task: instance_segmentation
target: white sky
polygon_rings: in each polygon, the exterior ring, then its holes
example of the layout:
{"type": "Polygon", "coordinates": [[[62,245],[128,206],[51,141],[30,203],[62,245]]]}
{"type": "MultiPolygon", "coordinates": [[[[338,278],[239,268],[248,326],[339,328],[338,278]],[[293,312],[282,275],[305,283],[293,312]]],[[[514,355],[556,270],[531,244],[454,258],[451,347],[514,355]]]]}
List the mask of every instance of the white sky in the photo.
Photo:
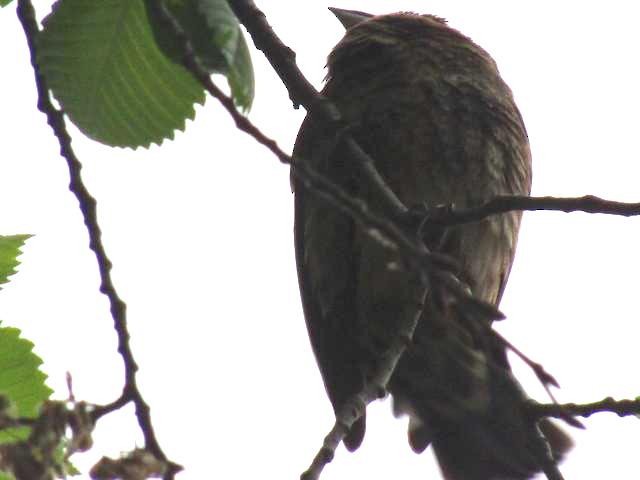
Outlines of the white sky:
{"type": "MultiPolygon", "coordinates": [[[[91,142],[70,128],[88,187],[97,199],[106,248],[114,264],[114,281],[128,308],[133,348],[140,366],[139,384],[149,403],[159,439],[170,458],[187,467],[179,479],[226,478],[297,478],[310,462],[333,419],[307,339],[298,296],[292,245],[292,200],[286,168],[233,125],[214,100],[210,98],[184,133],[159,148],[136,151],[113,149],[91,142]]],[[[492,53],[516,97],[529,132],[534,158],[534,195],[580,195],[588,193],[625,201],[638,201],[640,109],[637,12],[632,1],[595,2],[409,1],[259,2],[281,38],[297,51],[300,68],[320,87],[326,55],[341,36],[341,26],[325,8],[330,5],[381,13],[407,9],[442,16],[492,53]]],[[[35,90],[23,35],[13,12],[15,4],[0,11],[0,179],[0,234],[31,233],[18,274],[0,293],[0,318],[34,341],[57,397],[65,398],[64,372],[72,372],[76,397],[103,404],[119,396],[123,374],[106,301],[98,293],[98,275],[75,199],[68,191],[66,167],[43,115],[35,110],[35,90]]],[[[580,214],[530,213],[525,216],[516,262],[501,309],[510,317],[500,325],[500,331],[554,374],[564,388],[556,393],[561,401],[594,401],[610,395],[620,398],[640,395],[638,290],[640,220],[580,214]]],[[[341,448],[322,479],[366,478],[439,479],[431,453],[416,456],[406,445],[405,422],[393,418],[387,401],[370,406],[367,437],[356,455],[341,448]]],[[[637,449],[640,421],[606,414],[587,420],[587,432],[572,432],[578,444],[562,468],[567,479],[638,479],[640,460],[637,449]]],[[[250,118],[289,152],[304,112],[292,110],[285,90],[260,53],[252,50],[257,79],[257,98],[250,118]]],[[[130,409],[98,424],[94,453],[73,457],[86,471],[99,454],[115,455],[141,443],[130,409]]],[[[528,370],[516,364],[516,371],[533,396],[545,400],[528,370]]],[[[48,10],[50,1],[35,1],[40,16],[48,10]]]]}

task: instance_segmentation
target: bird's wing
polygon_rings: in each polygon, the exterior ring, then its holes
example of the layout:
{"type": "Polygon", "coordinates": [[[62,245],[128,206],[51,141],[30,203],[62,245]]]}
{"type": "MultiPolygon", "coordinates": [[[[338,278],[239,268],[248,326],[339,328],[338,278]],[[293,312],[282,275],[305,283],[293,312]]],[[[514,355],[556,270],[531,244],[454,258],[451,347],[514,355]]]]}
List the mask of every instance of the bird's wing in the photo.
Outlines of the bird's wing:
{"type": "MultiPolygon", "coordinates": [[[[336,412],[353,395],[363,388],[363,382],[357,345],[354,282],[354,254],[353,249],[354,225],[352,220],[306,188],[294,178],[293,182],[295,193],[295,222],[294,231],[297,271],[304,313],[311,342],[329,397],[336,412]]],[[[302,162],[333,178],[348,178],[346,172],[336,171],[344,168],[344,162],[330,161],[330,157],[337,154],[332,143],[327,141],[320,128],[307,118],[302,127],[294,149],[294,162],[302,162]]],[[[357,449],[364,435],[365,421],[364,416],[354,425],[344,444],[351,450],[357,449]]]]}

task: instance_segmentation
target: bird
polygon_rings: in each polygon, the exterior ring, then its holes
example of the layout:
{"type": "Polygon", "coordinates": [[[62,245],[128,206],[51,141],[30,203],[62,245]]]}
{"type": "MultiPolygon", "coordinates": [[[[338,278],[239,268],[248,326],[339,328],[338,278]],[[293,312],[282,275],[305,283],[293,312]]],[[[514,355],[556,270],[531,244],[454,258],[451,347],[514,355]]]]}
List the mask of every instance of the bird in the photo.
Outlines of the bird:
{"type": "MultiPolygon", "coordinates": [[[[490,318],[463,312],[407,268],[399,268],[397,253],[380,244],[363,226],[294,177],[294,241],[301,300],[311,344],[330,400],[336,413],[365,387],[381,356],[402,325],[418,312],[419,318],[412,341],[400,358],[387,385],[396,416],[409,416],[408,438],[411,448],[419,454],[431,445],[445,480],[526,480],[544,469],[539,447],[541,441],[553,463],[573,447],[570,437],[551,421],[531,422],[521,408],[528,397],[510,370],[505,344],[490,335],[479,335],[492,325],[490,318]]],[[[526,129],[510,88],[502,79],[494,60],[487,52],[440,17],[406,12],[378,15],[357,11],[331,8],[345,28],[344,36],[328,55],[326,83],[320,93],[336,106],[348,133],[372,160],[381,177],[404,205],[474,207],[499,195],[530,195],[531,185],[531,155],[526,129]]],[[[503,294],[515,253],[522,212],[513,211],[464,225],[436,228],[424,232],[424,242],[431,251],[450,256],[457,264],[457,276],[475,298],[497,307],[503,294]]],[[[361,175],[339,135],[311,113],[303,120],[293,151],[293,166],[303,164],[323,175],[377,213],[385,207],[361,175]]],[[[343,441],[350,451],[358,449],[365,435],[366,414],[356,420],[343,441]]]]}

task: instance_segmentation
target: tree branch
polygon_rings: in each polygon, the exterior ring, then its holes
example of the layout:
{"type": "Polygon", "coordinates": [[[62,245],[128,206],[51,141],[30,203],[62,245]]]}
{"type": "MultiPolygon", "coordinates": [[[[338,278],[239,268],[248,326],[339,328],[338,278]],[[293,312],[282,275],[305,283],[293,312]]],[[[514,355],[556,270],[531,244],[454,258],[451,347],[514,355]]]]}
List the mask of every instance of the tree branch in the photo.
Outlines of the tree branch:
{"type": "Polygon", "coordinates": [[[167,463],[168,469],[164,479],[172,479],[181,467],[167,459],[156,438],[149,411],[149,407],[139,391],[136,381],[137,366],[129,342],[130,337],[127,326],[126,305],[117,292],[111,277],[111,264],[101,239],[101,231],[97,217],[97,202],[91,195],[84,184],[81,174],[82,165],[76,156],[71,145],[71,138],[66,128],[63,112],[55,108],[50,100],[47,83],[37,64],[35,39],[39,31],[34,9],[30,0],[18,0],[17,15],[25,33],[35,77],[38,99],[37,108],[45,114],[60,147],[60,153],[67,163],[70,178],[69,189],[75,196],[78,202],[89,237],[89,247],[94,252],[98,266],[100,278],[100,292],[107,297],[118,340],[118,351],[122,357],[125,369],[125,383],[121,398],[113,404],[122,406],[130,401],[134,403],[137,420],[144,437],[146,448],[157,458],[167,463]]]}
{"type": "Polygon", "coordinates": [[[439,206],[434,208],[427,206],[420,208],[412,208],[411,215],[422,221],[424,226],[449,226],[480,221],[490,216],[515,211],[539,211],[543,210],[550,211],[597,213],[630,217],[640,215],[640,203],[627,203],[607,200],[591,195],[579,197],[557,197],[547,196],[541,197],[519,196],[498,196],[476,207],[460,208],[448,205],[439,206]]]}
{"type": "Polygon", "coordinates": [[[614,400],[611,396],[596,402],[581,404],[570,403],[562,404],[541,404],[533,401],[529,402],[527,409],[534,420],[540,419],[544,417],[550,417],[564,419],[567,415],[574,416],[588,417],[594,414],[605,412],[613,413],[621,417],[630,416],[640,416],[640,397],[634,399],[614,400]]]}
{"type": "MultiPolygon", "coordinates": [[[[257,49],[262,51],[284,84],[295,107],[302,105],[313,118],[334,129],[336,134],[340,133],[351,160],[360,167],[361,172],[381,203],[383,212],[393,218],[398,219],[406,215],[408,209],[388,186],[375,167],[374,161],[358,144],[350,134],[337,107],[328,99],[322,95],[311,85],[298,68],[295,59],[296,53],[281,41],[269,24],[264,14],[252,0],[229,0],[229,4],[240,21],[245,27],[251,36],[257,49]]],[[[294,170],[299,166],[294,164],[294,170]]]]}

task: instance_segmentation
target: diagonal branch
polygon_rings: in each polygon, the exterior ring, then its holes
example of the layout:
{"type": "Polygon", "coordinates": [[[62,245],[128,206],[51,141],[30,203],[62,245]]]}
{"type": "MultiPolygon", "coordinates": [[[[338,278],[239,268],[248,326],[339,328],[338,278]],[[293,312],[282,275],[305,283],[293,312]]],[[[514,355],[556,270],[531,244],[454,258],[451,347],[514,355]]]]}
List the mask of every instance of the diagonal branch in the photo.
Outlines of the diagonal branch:
{"type": "Polygon", "coordinates": [[[30,0],[19,0],[17,8],[18,18],[24,30],[30,53],[31,63],[33,67],[38,97],[38,108],[46,117],[60,146],[60,153],[67,163],[70,181],[69,189],[77,199],[89,237],[89,247],[94,252],[98,266],[100,278],[100,292],[107,297],[118,340],[118,351],[122,357],[125,369],[125,384],[121,398],[112,404],[122,406],[130,401],[134,402],[136,415],[145,440],[145,447],[157,458],[167,463],[168,468],[165,478],[172,479],[177,471],[181,470],[180,466],[169,461],[157,441],[150,415],[149,407],[139,391],[136,381],[137,366],[130,345],[126,314],[126,305],[117,292],[111,277],[111,264],[101,239],[101,231],[97,217],[97,203],[85,186],[81,174],[82,165],[76,156],[71,145],[71,138],[66,128],[63,112],[55,108],[50,100],[47,83],[37,64],[35,39],[39,31],[34,9],[30,0]]]}
{"type": "Polygon", "coordinates": [[[359,166],[361,172],[382,206],[382,211],[392,218],[401,218],[408,212],[407,208],[389,187],[375,167],[374,161],[358,144],[348,132],[348,126],[344,122],[338,108],[328,99],[322,95],[311,85],[298,68],[295,59],[295,52],[281,41],[268,23],[264,14],[252,0],[229,0],[229,4],[240,21],[245,27],[251,36],[257,49],[262,51],[284,84],[295,107],[302,105],[310,115],[339,132],[352,161],[359,166]]]}

